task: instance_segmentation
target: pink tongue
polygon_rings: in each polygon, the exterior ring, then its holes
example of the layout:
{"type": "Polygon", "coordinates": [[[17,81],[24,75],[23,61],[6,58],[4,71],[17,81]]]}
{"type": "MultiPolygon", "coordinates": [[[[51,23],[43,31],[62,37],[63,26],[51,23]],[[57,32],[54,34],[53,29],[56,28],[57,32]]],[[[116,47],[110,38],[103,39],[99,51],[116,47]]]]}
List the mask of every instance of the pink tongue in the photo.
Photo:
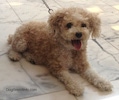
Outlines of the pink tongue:
{"type": "Polygon", "coordinates": [[[72,40],[72,45],[76,48],[74,49],[79,50],[81,47],[81,42],[78,40],[72,40]]]}

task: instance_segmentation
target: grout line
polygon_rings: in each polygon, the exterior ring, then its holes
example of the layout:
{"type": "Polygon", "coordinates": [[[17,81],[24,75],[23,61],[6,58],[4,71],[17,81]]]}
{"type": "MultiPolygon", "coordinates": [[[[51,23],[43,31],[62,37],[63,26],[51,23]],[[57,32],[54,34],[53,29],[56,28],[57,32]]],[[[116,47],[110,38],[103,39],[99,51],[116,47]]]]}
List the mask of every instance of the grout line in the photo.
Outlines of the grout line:
{"type": "MultiPolygon", "coordinates": [[[[51,92],[45,93],[45,91],[41,88],[40,88],[39,84],[38,86],[36,82],[34,82],[34,81],[28,73],[23,67],[20,61],[19,62],[21,67],[29,77],[31,80],[32,82],[33,80],[33,83],[44,93],[38,94],[40,95],[44,95],[54,93],[66,90],[64,89],[65,90],[60,90],[51,92]]],[[[34,97],[33,95],[32,97],[34,97]]],[[[27,98],[29,98],[28,96],[27,98]]],[[[24,99],[24,98],[23,97],[23,99],[24,99]]],[[[19,98],[19,100],[20,100],[20,99],[19,98]]]]}
{"type": "Polygon", "coordinates": [[[0,54],[0,57],[8,53],[6,52],[2,54],[0,54]]]}
{"type": "MultiPolygon", "coordinates": [[[[17,99],[20,100],[30,98],[36,97],[37,96],[41,96],[45,95],[52,94],[60,92],[66,91],[68,90],[63,90],[59,91],[56,91],[47,93],[36,95],[23,98],[17,99]]],[[[71,95],[75,97],[74,95],[70,94],[71,95]]],[[[76,100],[78,100],[77,98],[76,100]]]]}
{"type": "MultiPolygon", "coordinates": [[[[103,39],[110,44],[112,46],[118,50],[119,50],[119,48],[118,48],[111,43],[107,41],[109,40],[107,40],[103,39]]],[[[118,36],[117,38],[119,38],[118,36]]]]}
{"type": "Polygon", "coordinates": [[[14,24],[15,23],[19,24],[21,22],[19,21],[10,21],[4,22],[0,21],[1,24],[5,24],[9,23],[9,24],[13,23],[14,24]]]}
{"type": "Polygon", "coordinates": [[[16,12],[10,4],[8,0],[6,0],[9,5],[18,18],[22,24],[22,22],[23,22],[16,12]]]}
{"type": "Polygon", "coordinates": [[[19,60],[19,63],[21,67],[24,71],[29,77],[31,80],[31,82],[32,80],[34,84],[38,87],[39,87],[39,89],[44,92],[40,87],[41,86],[38,86],[36,82],[34,82],[34,81],[28,73],[24,68],[22,65],[22,64],[19,60]]]}
{"type": "Polygon", "coordinates": [[[55,3],[61,7],[63,6],[59,4],[60,3],[55,0],[53,0],[55,3]]]}
{"type": "Polygon", "coordinates": [[[15,100],[18,100],[27,99],[38,96],[41,96],[43,94],[39,94],[35,95],[27,97],[19,98],[15,100]]]}
{"type": "Polygon", "coordinates": [[[93,43],[94,41],[102,50],[103,51],[113,57],[115,61],[119,64],[119,62],[114,55],[104,49],[99,42],[95,39],[93,39],[93,43]]]}

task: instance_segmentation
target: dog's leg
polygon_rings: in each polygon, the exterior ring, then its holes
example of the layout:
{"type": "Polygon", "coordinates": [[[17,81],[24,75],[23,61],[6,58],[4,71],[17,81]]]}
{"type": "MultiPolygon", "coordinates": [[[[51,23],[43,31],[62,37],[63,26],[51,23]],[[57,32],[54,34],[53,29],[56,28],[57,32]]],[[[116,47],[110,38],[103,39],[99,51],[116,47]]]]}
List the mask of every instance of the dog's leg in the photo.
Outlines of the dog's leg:
{"type": "Polygon", "coordinates": [[[11,48],[8,52],[8,57],[13,61],[18,61],[22,58],[21,54],[17,52],[12,49],[11,48]]]}
{"type": "Polygon", "coordinates": [[[32,55],[28,52],[24,52],[23,55],[24,58],[29,62],[33,64],[37,64],[36,63],[32,55]]]}
{"type": "Polygon", "coordinates": [[[23,37],[16,37],[12,44],[12,47],[15,51],[20,52],[24,52],[25,51],[27,47],[27,43],[23,37]]]}
{"type": "Polygon", "coordinates": [[[19,36],[20,37],[18,37],[13,40],[12,41],[11,48],[8,52],[8,57],[13,61],[19,61],[22,57],[21,53],[25,51],[27,47],[27,43],[26,43],[25,39],[24,39],[19,36]]]}
{"type": "Polygon", "coordinates": [[[56,77],[62,82],[63,82],[67,90],[72,94],[78,96],[82,94],[83,92],[83,86],[79,83],[73,78],[71,76],[68,71],[69,70],[63,70],[59,72],[55,72],[55,75],[53,71],[52,74],[56,77]]]}
{"type": "Polygon", "coordinates": [[[81,74],[81,76],[88,80],[88,81],[96,87],[103,91],[111,91],[112,89],[112,85],[110,84],[111,83],[98,76],[98,75],[94,70],[93,71],[90,67],[86,69],[86,71],[81,74]]]}
{"type": "Polygon", "coordinates": [[[85,54],[86,50],[85,52],[77,53],[76,54],[76,55],[73,60],[74,60],[74,65],[73,63],[74,67],[71,68],[76,71],[78,73],[84,78],[96,87],[100,89],[100,90],[107,91],[111,91],[112,89],[112,85],[110,84],[111,83],[105,80],[99,76],[98,75],[95,71],[91,69],[90,65],[87,60],[86,53],[85,54]]]}

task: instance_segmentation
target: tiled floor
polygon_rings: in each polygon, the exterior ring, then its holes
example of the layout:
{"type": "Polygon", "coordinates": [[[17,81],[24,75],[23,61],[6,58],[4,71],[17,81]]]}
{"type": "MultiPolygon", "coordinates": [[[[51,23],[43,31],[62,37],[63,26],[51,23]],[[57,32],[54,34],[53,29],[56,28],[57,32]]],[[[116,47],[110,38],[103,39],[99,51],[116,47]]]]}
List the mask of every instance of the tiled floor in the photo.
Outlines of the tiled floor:
{"type": "Polygon", "coordinates": [[[95,41],[95,40],[90,39],[88,45],[88,57],[91,64],[94,69],[102,76],[110,81],[113,85],[113,91],[111,92],[102,92],[93,87],[79,76],[73,73],[71,73],[76,80],[79,80],[80,83],[85,85],[85,88],[84,93],[82,96],[76,97],[68,93],[68,92],[60,82],[55,78],[51,76],[47,69],[43,66],[39,66],[33,65],[27,62],[23,59],[21,61],[17,62],[13,62],[8,59],[7,55],[7,51],[9,47],[7,44],[7,39],[8,35],[14,33],[15,29],[23,23],[33,20],[37,20],[38,21],[42,20],[47,21],[48,15],[49,15],[48,10],[43,3],[42,0],[0,0],[0,35],[1,33],[0,40],[0,100],[119,100],[119,1],[117,0],[61,0],[46,0],[46,1],[50,7],[54,10],[58,9],[58,8],[74,6],[77,7],[82,7],[92,12],[96,12],[100,13],[99,15],[102,21],[102,26],[101,37],[95,41]]]}

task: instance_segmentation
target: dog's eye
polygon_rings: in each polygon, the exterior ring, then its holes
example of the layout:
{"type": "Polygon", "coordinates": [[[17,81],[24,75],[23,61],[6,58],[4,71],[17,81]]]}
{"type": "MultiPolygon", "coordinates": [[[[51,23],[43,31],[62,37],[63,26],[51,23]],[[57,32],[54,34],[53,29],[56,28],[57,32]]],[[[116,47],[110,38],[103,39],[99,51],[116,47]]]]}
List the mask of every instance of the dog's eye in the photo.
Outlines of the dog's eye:
{"type": "Polygon", "coordinates": [[[67,23],[66,26],[68,29],[72,27],[73,24],[71,23],[67,23]]]}
{"type": "Polygon", "coordinates": [[[86,25],[87,24],[83,23],[82,22],[81,27],[86,27],[86,25]]]}

